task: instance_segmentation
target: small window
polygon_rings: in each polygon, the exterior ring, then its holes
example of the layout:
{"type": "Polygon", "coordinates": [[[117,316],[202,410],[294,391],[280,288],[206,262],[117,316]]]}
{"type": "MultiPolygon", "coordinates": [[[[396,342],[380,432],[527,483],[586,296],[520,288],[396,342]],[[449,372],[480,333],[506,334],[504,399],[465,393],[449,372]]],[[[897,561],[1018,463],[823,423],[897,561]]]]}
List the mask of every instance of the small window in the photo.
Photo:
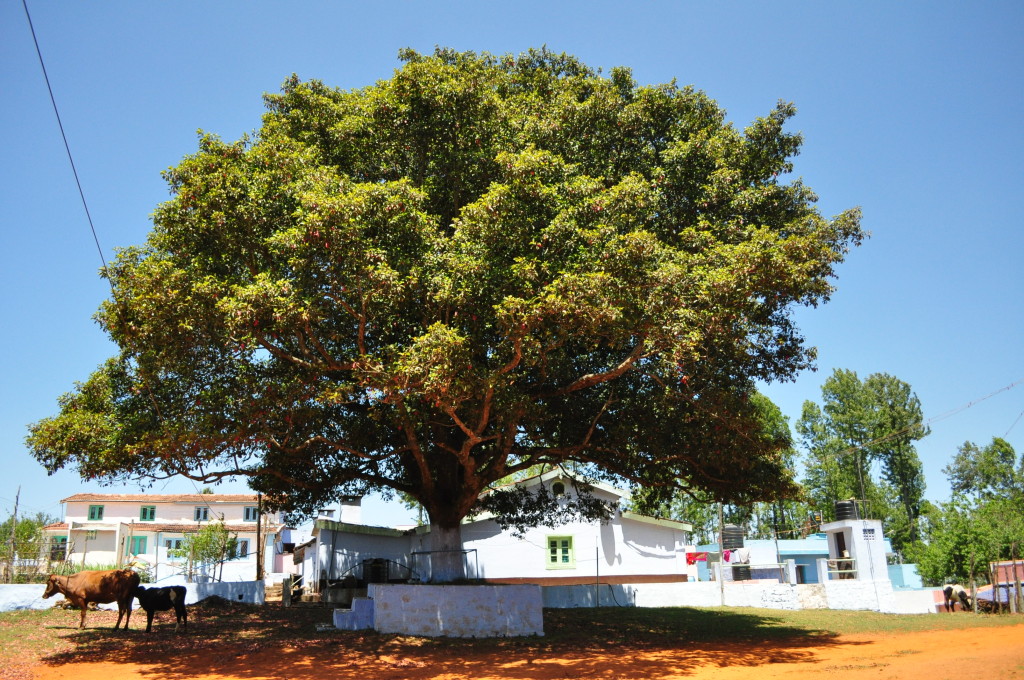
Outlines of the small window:
{"type": "Polygon", "coordinates": [[[565,493],[565,487],[564,483],[560,482],[555,482],[552,486],[552,491],[555,496],[563,496],[565,493]]]}
{"type": "Polygon", "coordinates": [[[575,560],[573,546],[573,538],[570,536],[553,536],[548,538],[548,550],[546,567],[549,569],[571,569],[575,568],[575,560]]]}
{"type": "Polygon", "coordinates": [[[165,539],[165,548],[168,550],[174,550],[181,549],[183,544],[183,539],[179,538],[173,539],[165,539]]]}
{"type": "Polygon", "coordinates": [[[138,555],[145,554],[147,545],[147,536],[133,536],[129,544],[128,555],[138,555]]]}
{"type": "Polygon", "coordinates": [[[103,513],[104,505],[90,505],[88,512],[88,520],[93,521],[99,521],[103,519],[103,513]]]}
{"type": "Polygon", "coordinates": [[[257,521],[258,515],[258,510],[256,506],[246,506],[244,509],[244,521],[249,522],[253,522],[257,521]]]}
{"type": "Polygon", "coordinates": [[[86,533],[86,540],[94,540],[96,539],[98,535],[98,531],[96,530],[88,530],[86,533]]]}
{"type": "Polygon", "coordinates": [[[249,552],[249,539],[241,539],[237,541],[234,557],[243,558],[248,556],[249,552]]]}
{"type": "Polygon", "coordinates": [[[195,521],[205,521],[209,519],[209,510],[208,506],[196,506],[194,516],[195,521]]]}
{"type": "Polygon", "coordinates": [[[141,506],[140,513],[140,521],[155,521],[155,506],[141,506]]]}
{"type": "Polygon", "coordinates": [[[863,528],[863,536],[864,540],[875,540],[875,528],[863,528]]]}

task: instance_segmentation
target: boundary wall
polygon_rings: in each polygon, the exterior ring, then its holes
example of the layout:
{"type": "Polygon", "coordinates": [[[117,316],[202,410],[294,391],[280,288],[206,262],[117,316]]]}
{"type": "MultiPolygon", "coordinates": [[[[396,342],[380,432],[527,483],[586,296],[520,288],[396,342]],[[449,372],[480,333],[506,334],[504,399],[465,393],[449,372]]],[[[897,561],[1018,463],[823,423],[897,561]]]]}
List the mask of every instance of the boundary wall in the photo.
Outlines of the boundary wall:
{"type": "Polygon", "coordinates": [[[723,587],[717,582],[655,583],[620,585],[599,584],[568,586],[546,586],[542,588],[544,608],[562,608],[605,606],[668,607],[709,607],[726,606],[792,610],[803,609],[869,610],[887,613],[934,613],[936,609],[932,589],[894,591],[889,581],[832,580],[823,584],[785,584],[773,581],[726,582],[723,587]]]}
{"type": "MultiPolygon", "coordinates": [[[[251,604],[264,604],[264,581],[240,581],[238,582],[198,583],[170,583],[162,582],[159,586],[174,585],[183,585],[187,588],[186,604],[190,605],[212,596],[218,596],[230,601],[251,604]]],[[[52,608],[56,603],[65,599],[63,595],[58,594],[48,599],[43,599],[42,595],[45,589],[45,584],[14,584],[0,586],[0,612],[29,609],[40,610],[52,608]]],[[[97,605],[102,609],[117,609],[116,603],[97,605]]],[[[139,609],[137,601],[133,599],[133,609],[139,609]]],[[[141,584],[147,588],[155,584],[141,584]]]]}

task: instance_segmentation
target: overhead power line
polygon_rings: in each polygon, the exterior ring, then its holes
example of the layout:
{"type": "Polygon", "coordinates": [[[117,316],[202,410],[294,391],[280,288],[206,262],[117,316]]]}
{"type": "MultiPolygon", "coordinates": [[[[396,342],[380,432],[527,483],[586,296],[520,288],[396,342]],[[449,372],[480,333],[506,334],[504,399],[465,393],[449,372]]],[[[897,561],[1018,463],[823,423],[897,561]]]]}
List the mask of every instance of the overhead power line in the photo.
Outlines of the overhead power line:
{"type": "Polygon", "coordinates": [[[64,128],[44,61],[26,0],[22,0],[22,2],[39,61],[66,152],[96,247],[107,279],[113,292],[113,283],[110,277],[107,264],[89,209],[77,169],[64,128]]]}
{"type": "Polygon", "coordinates": [[[974,400],[929,419],[921,423],[916,423],[858,445],[852,446],[839,453],[839,455],[849,455],[861,450],[890,440],[917,429],[924,429],[936,422],[946,419],[990,398],[1024,383],[1024,377],[983,397],[974,400]]]}
{"type": "Polygon", "coordinates": [[[1022,411],[1011,425],[1003,436],[1004,438],[1009,435],[1010,431],[1018,424],[1024,415],[1024,411],[1022,411]]]}

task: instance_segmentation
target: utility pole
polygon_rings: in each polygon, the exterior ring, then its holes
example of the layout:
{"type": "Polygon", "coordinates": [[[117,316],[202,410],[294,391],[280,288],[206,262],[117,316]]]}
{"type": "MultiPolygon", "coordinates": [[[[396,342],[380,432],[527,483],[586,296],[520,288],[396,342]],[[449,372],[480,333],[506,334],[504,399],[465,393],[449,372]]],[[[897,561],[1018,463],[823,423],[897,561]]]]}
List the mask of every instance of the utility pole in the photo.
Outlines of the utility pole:
{"type": "Polygon", "coordinates": [[[257,514],[256,537],[256,581],[263,580],[264,576],[263,555],[263,544],[261,527],[263,511],[262,506],[262,493],[257,493],[257,514]]]}
{"type": "Polygon", "coordinates": [[[722,502],[718,502],[718,509],[719,531],[719,577],[721,606],[725,606],[724,589],[725,566],[724,557],[724,515],[722,502]]]}
{"type": "Polygon", "coordinates": [[[17,490],[12,518],[12,524],[9,551],[9,571],[10,581],[14,582],[16,536],[16,532],[18,511],[18,507],[20,496],[20,484],[17,490]]]}

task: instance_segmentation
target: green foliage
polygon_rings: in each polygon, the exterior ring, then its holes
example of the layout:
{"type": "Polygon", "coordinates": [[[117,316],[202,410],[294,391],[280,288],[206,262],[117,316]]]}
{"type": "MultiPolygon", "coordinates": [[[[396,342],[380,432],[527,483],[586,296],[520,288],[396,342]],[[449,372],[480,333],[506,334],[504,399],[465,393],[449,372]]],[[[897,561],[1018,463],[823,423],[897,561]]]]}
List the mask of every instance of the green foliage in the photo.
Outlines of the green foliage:
{"type": "Polygon", "coordinates": [[[266,99],[268,111],[256,136],[229,143],[202,133],[198,150],[165,173],[173,198],[158,207],[147,244],[122,250],[109,270],[115,293],[97,317],[122,351],[60,401],[60,414],[32,425],[27,444],[46,469],[77,468],[84,477],[111,480],[184,475],[207,483],[241,474],[276,507],[307,514],[342,495],[379,491],[405,494],[423,505],[433,524],[455,529],[486,488],[536,465],[578,464],[600,479],[683,491],[741,505],[795,494],[779,440],[766,436],[749,397],[755,380],[789,379],[815,357],[791,321],[792,308],[828,300],[834,268],[863,237],[856,209],[827,220],[815,208],[816,196],[799,181],[783,182],[802,139],[784,128],[796,109],[785,102],[738,132],[711,98],[691,87],[638,85],[622,67],[604,78],[571,56],[540,50],[500,57],[439,49],[433,56],[405,51],[392,79],[345,91],[293,77],[266,99]]]}
{"type": "Polygon", "coordinates": [[[40,512],[33,516],[21,516],[15,519],[13,515],[8,517],[0,526],[0,562],[6,562],[12,558],[12,526],[14,529],[13,544],[14,556],[23,559],[34,559],[40,557],[45,540],[45,536],[40,529],[58,520],[40,512]]]}
{"type": "MultiPolygon", "coordinates": [[[[801,524],[810,512],[805,500],[798,494],[788,495],[780,494],[774,501],[743,504],[726,504],[723,508],[723,522],[743,527],[745,536],[758,539],[793,538],[799,535],[801,524]]],[[[695,544],[718,543],[720,527],[716,501],[708,495],[687,492],[666,496],[662,489],[640,489],[632,498],[633,509],[645,514],[689,521],[695,526],[691,535],[695,544]]],[[[753,393],[749,399],[754,408],[759,429],[758,438],[775,446],[788,478],[794,477],[797,458],[788,421],[776,404],[760,393],[753,393]]]]}
{"type": "Polygon", "coordinates": [[[837,368],[822,386],[823,405],[806,401],[796,428],[806,452],[804,488],[826,521],[833,519],[835,502],[853,498],[861,500],[862,509],[867,515],[882,519],[895,550],[899,551],[919,539],[917,524],[925,487],[923,468],[913,443],[928,434],[920,402],[908,384],[888,374],[873,374],[862,382],[854,371],[837,368]],[[873,464],[877,464],[880,474],[873,474],[873,464]]]}
{"type": "Polygon", "coordinates": [[[1024,486],[1021,482],[1021,465],[1013,446],[997,436],[989,445],[981,447],[969,441],[960,446],[953,460],[945,469],[954,497],[929,519],[926,534],[927,544],[922,550],[919,560],[921,574],[934,584],[955,579],[989,581],[988,564],[993,561],[1019,559],[1024,541],[1024,486]]]}
{"type": "Polygon", "coordinates": [[[554,494],[544,485],[538,485],[534,488],[522,485],[508,485],[494,490],[481,498],[477,507],[482,511],[494,514],[497,523],[504,529],[511,529],[512,535],[522,537],[528,528],[541,525],[553,528],[565,524],[590,518],[604,521],[610,518],[614,508],[607,503],[596,498],[589,493],[591,489],[583,479],[576,478],[572,490],[561,496],[554,494]]]}
{"type": "Polygon", "coordinates": [[[183,558],[187,561],[186,570],[190,581],[195,576],[196,570],[205,565],[217,565],[234,556],[237,552],[238,546],[237,535],[228,530],[222,521],[215,521],[204,525],[199,531],[185,535],[180,548],[176,548],[169,551],[170,557],[183,558]]]}
{"type": "Polygon", "coordinates": [[[1016,452],[1010,443],[1000,437],[994,437],[991,443],[982,448],[969,441],[960,446],[954,460],[942,471],[947,475],[953,492],[966,495],[981,500],[1017,497],[1024,495],[1024,456],[1018,466],[1016,452]]]}

